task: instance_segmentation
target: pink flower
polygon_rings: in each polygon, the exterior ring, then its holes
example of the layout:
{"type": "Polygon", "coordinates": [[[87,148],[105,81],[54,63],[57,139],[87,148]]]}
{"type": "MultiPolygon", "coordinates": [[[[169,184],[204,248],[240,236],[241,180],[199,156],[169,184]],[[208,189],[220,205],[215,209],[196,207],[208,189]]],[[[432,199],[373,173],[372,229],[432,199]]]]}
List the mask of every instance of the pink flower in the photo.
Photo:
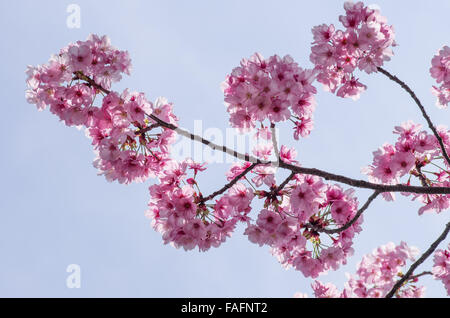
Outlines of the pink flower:
{"type": "Polygon", "coordinates": [[[251,166],[251,162],[245,162],[241,164],[237,162],[233,163],[230,169],[226,174],[228,182],[234,179],[239,175],[244,172],[247,168],[251,166]]]}
{"type": "Polygon", "coordinates": [[[87,67],[91,64],[92,60],[92,56],[90,47],[88,45],[82,44],[78,46],[71,46],[68,50],[69,55],[74,69],[76,71],[85,71],[87,67]]]}
{"type": "Polygon", "coordinates": [[[271,186],[275,184],[275,176],[276,168],[272,166],[264,166],[260,165],[255,167],[255,168],[252,172],[256,174],[256,176],[251,179],[254,183],[257,188],[263,184],[264,184],[270,187],[271,186]]]}
{"type": "Polygon", "coordinates": [[[252,153],[257,157],[266,160],[268,160],[272,153],[273,147],[273,145],[271,144],[260,143],[254,146],[252,153]]]}
{"type": "Polygon", "coordinates": [[[339,223],[337,224],[342,224],[342,225],[348,222],[353,216],[353,211],[354,211],[351,205],[347,202],[343,200],[337,200],[339,201],[334,201],[331,207],[331,213],[333,217],[333,219],[337,221],[339,223]]]}
{"type": "Polygon", "coordinates": [[[234,206],[237,211],[244,211],[248,209],[250,204],[254,197],[254,194],[252,190],[247,188],[243,183],[238,182],[233,187],[232,186],[228,192],[228,199],[230,204],[234,206]]]}
{"type": "Polygon", "coordinates": [[[358,79],[352,78],[348,80],[344,79],[343,84],[339,89],[336,94],[337,96],[344,97],[350,97],[355,100],[359,98],[360,97],[360,93],[364,91],[366,88],[366,86],[358,81],[358,79]]]}
{"type": "Polygon", "coordinates": [[[323,284],[319,281],[315,280],[313,284],[311,284],[311,286],[314,292],[315,297],[318,298],[338,298],[340,297],[340,293],[337,289],[335,285],[331,283],[323,284]]]}
{"type": "Polygon", "coordinates": [[[450,82],[450,47],[444,46],[438,51],[437,55],[433,57],[431,62],[432,66],[430,69],[430,73],[432,77],[436,79],[437,83],[446,82],[450,82]]]}
{"type": "Polygon", "coordinates": [[[266,242],[267,238],[265,232],[257,226],[253,225],[249,225],[244,232],[244,235],[247,235],[249,240],[253,243],[263,246],[266,242]]]}
{"type": "Polygon", "coordinates": [[[303,217],[303,221],[305,221],[312,215],[317,211],[318,205],[321,200],[309,185],[304,183],[295,188],[291,194],[290,200],[293,211],[299,212],[303,211],[308,214],[303,217]]]}
{"type": "Polygon", "coordinates": [[[290,117],[291,113],[289,109],[288,108],[288,103],[282,101],[278,99],[272,101],[272,104],[268,114],[269,120],[275,122],[285,121],[290,117]]]}
{"type": "Polygon", "coordinates": [[[408,173],[415,165],[415,161],[416,159],[414,155],[410,152],[398,152],[393,156],[392,165],[392,169],[401,176],[402,176],[408,173]]]}
{"type": "Polygon", "coordinates": [[[312,31],[314,39],[314,43],[326,43],[332,39],[333,34],[335,30],[334,26],[332,24],[330,25],[323,24],[318,26],[313,27],[312,31]]]}
{"type": "Polygon", "coordinates": [[[337,270],[341,264],[342,260],[345,256],[343,251],[341,247],[332,246],[330,247],[325,249],[321,252],[320,259],[324,262],[326,270],[327,269],[332,268],[333,270],[337,270]]]}
{"type": "Polygon", "coordinates": [[[145,120],[146,116],[152,112],[152,107],[151,103],[146,100],[143,93],[132,93],[125,97],[126,103],[125,101],[124,108],[127,113],[129,121],[138,123],[140,125],[145,125],[145,120]]]}
{"type": "Polygon", "coordinates": [[[270,127],[262,127],[264,128],[257,129],[257,130],[254,136],[256,139],[271,140],[272,136],[272,134],[269,128],[270,127]]]}
{"type": "Polygon", "coordinates": [[[305,137],[310,134],[314,124],[313,123],[312,119],[307,117],[303,117],[305,118],[302,118],[301,122],[295,122],[296,127],[295,125],[294,130],[295,130],[294,135],[294,139],[298,140],[299,138],[299,136],[305,137]]]}
{"type": "Polygon", "coordinates": [[[283,145],[282,144],[280,151],[280,156],[281,160],[287,163],[293,164],[299,162],[294,159],[297,155],[295,148],[288,148],[287,146],[283,145]]]}
{"type": "Polygon", "coordinates": [[[431,62],[432,66],[430,69],[430,73],[433,78],[435,78],[437,83],[441,83],[440,87],[434,86],[432,88],[432,92],[437,98],[436,105],[440,108],[446,108],[450,100],[450,47],[445,46],[439,50],[437,54],[433,57],[431,62]]]}
{"type": "Polygon", "coordinates": [[[265,209],[259,213],[256,223],[259,227],[263,229],[269,233],[273,233],[281,222],[282,221],[279,215],[272,211],[265,209]]]}
{"type": "Polygon", "coordinates": [[[450,295],[450,243],[445,250],[440,249],[435,251],[434,258],[434,265],[432,271],[434,278],[442,281],[444,285],[448,295],[450,295]]]}
{"type": "Polygon", "coordinates": [[[194,176],[196,176],[198,172],[205,171],[206,169],[206,163],[197,163],[192,160],[187,160],[188,168],[194,170],[194,176]]]}

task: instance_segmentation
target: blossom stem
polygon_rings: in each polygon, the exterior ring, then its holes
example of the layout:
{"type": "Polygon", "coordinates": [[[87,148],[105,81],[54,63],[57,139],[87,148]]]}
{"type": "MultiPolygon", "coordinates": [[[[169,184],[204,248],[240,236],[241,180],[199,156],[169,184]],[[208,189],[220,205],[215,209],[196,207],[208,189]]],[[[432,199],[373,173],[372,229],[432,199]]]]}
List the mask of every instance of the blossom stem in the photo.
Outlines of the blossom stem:
{"type": "Polygon", "coordinates": [[[242,173],[237,176],[232,180],[228,183],[226,184],[220,189],[216,191],[209,195],[210,196],[205,197],[201,200],[203,203],[214,198],[214,197],[223,193],[230,188],[236,183],[249,172],[259,163],[252,163],[250,166],[245,169],[242,173]]]}
{"type": "Polygon", "coordinates": [[[426,275],[432,275],[432,272],[430,271],[425,271],[419,274],[410,276],[410,278],[408,279],[412,280],[420,277],[426,275]]]}
{"type": "Polygon", "coordinates": [[[277,193],[283,189],[295,175],[295,172],[291,172],[291,173],[279,186],[276,190],[277,193]]]}
{"type": "Polygon", "coordinates": [[[378,71],[385,75],[391,80],[399,84],[413,99],[418,106],[421,111],[423,116],[427,122],[429,127],[437,139],[441,147],[442,153],[449,165],[450,165],[450,158],[446,151],[445,146],[441,137],[432,122],[424,107],[412,89],[404,82],[397,77],[381,67],[377,67],[378,71]]]}

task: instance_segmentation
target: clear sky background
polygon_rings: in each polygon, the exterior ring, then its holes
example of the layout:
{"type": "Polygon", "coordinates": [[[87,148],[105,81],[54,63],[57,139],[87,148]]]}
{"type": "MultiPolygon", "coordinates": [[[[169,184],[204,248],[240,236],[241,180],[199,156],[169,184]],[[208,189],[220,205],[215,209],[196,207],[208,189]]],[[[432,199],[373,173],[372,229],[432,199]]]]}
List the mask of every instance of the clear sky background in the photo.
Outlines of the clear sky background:
{"type": "MultiPolygon", "coordinates": [[[[82,131],[66,127],[47,111],[39,112],[24,98],[26,65],[42,64],[62,47],[77,40],[85,40],[89,33],[108,34],[114,46],[130,51],[134,72],[113,88],[144,91],[151,100],[163,95],[173,102],[182,126],[191,129],[195,120],[203,120],[203,127],[227,128],[229,123],[219,85],[242,58],[259,51],[265,56],[291,54],[302,67],[311,67],[309,60],[312,26],[324,23],[338,23],[338,16],[344,12],[342,1],[112,1],[0,1],[1,69],[0,165],[0,296],[68,297],[291,297],[297,290],[311,294],[311,281],[293,269],[284,270],[266,247],[255,246],[242,235],[242,227],[220,248],[201,253],[197,251],[185,252],[163,244],[160,235],[152,229],[144,214],[149,197],[147,187],[154,181],[126,186],[109,182],[95,174],[91,144],[82,131]],[[78,263],[81,267],[81,289],[66,288],[66,266],[78,263]],[[66,8],[72,2],[81,7],[81,29],[68,29],[66,8]]],[[[290,124],[282,134],[284,144],[296,146],[302,166],[319,168],[357,178],[364,178],[359,169],[372,162],[372,152],[385,142],[394,142],[393,127],[409,119],[425,124],[416,105],[402,89],[380,74],[361,74],[360,79],[369,87],[359,101],[338,98],[318,88],[315,128],[310,136],[297,142],[292,141],[290,124]]],[[[395,27],[398,45],[393,59],[384,67],[406,81],[417,92],[435,123],[450,125],[450,111],[436,109],[430,88],[435,82],[429,75],[430,59],[442,45],[448,44],[450,1],[379,1],[382,12],[395,27]]],[[[419,204],[397,195],[398,201],[391,203],[377,199],[365,214],[364,231],[354,240],[355,255],[338,271],[319,278],[324,282],[333,281],[339,288],[343,287],[346,272],[353,273],[362,256],[380,245],[403,240],[423,251],[438,237],[449,218],[447,213],[418,216],[419,204]]],[[[228,164],[213,164],[201,180],[202,189],[214,190],[223,185],[228,164]]],[[[446,294],[442,283],[424,277],[428,296],[441,297],[446,294]]],[[[356,191],[363,203],[371,191],[356,191]]],[[[430,270],[432,262],[428,261],[418,270],[430,270]]]]}

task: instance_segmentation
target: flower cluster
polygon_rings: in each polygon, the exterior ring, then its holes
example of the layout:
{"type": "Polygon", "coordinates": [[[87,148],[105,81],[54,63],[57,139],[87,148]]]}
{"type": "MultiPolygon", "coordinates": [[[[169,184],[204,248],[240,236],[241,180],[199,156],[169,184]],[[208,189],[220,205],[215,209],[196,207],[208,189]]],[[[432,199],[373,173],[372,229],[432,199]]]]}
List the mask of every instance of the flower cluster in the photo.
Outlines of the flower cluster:
{"type": "Polygon", "coordinates": [[[300,271],[307,277],[316,277],[331,269],[337,270],[340,265],[346,263],[346,258],[353,253],[352,245],[355,234],[361,231],[362,216],[348,228],[334,235],[321,235],[321,230],[325,229],[339,228],[351,220],[357,212],[358,203],[351,190],[344,191],[338,185],[327,185],[318,177],[306,175],[295,175],[294,180],[280,190],[274,185],[269,191],[256,191],[258,196],[265,199],[264,209],[259,213],[254,224],[250,223],[244,233],[250,241],[261,246],[266,245],[270,246],[272,254],[287,268],[292,267],[300,271]]]}
{"type": "Polygon", "coordinates": [[[130,93],[126,89],[120,96],[113,92],[107,95],[103,100],[101,111],[87,131],[88,136],[92,138],[92,143],[97,155],[93,165],[110,181],[117,180],[121,183],[140,182],[144,181],[149,177],[155,178],[163,170],[165,163],[170,157],[170,145],[174,143],[176,138],[176,133],[172,130],[164,128],[160,130],[158,124],[147,115],[154,114],[168,123],[175,124],[177,119],[172,112],[172,105],[165,98],[159,97],[154,104],[146,100],[144,94],[135,92],[130,93]]]}
{"type": "Polygon", "coordinates": [[[48,106],[51,112],[56,115],[68,126],[78,126],[85,127],[87,136],[91,137],[94,149],[97,154],[94,164],[109,181],[117,180],[121,183],[128,183],[134,181],[141,181],[160,172],[163,163],[168,157],[170,144],[174,142],[174,134],[172,130],[164,129],[160,132],[152,134],[158,126],[148,115],[154,114],[167,122],[175,124],[177,119],[172,113],[172,105],[163,98],[159,98],[154,105],[146,99],[143,93],[125,91],[121,94],[109,91],[112,82],[119,81],[123,73],[130,74],[131,62],[127,52],[118,50],[112,46],[107,36],[99,37],[91,34],[86,41],[78,41],[60,50],[59,54],[52,56],[47,64],[34,67],[29,66],[27,72],[28,89],[26,95],[29,102],[35,104],[41,111],[48,106]],[[101,106],[94,106],[96,96],[102,96],[101,106]]]}
{"type": "Polygon", "coordinates": [[[107,36],[100,37],[91,34],[86,41],[78,41],[67,46],[60,50],[59,54],[51,56],[47,64],[34,67],[29,65],[26,72],[28,77],[27,82],[29,88],[25,94],[30,103],[36,104],[39,110],[43,110],[48,104],[51,111],[57,115],[69,125],[84,125],[89,119],[88,109],[92,104],[96,91],[93,87],[81,84],[63,86],[62,84],[73,81],[73,79],[84,75],[94,79],[96,83],[109,90],[111,83],[120,80],[123,73],[130,75],[131,63],[128,52],[118,50],[112,46],[107,36]]]}
{"type": "Polygon", "coordinates": [[[431,76],[436,79],[437,84],[442,83],[439,87],[435,86],[432,87],[432,92],[437,98],[436,105],[440,108],[446,108],[450,100],[450,47],[446,46],[440,49],[438,53],[433,57],[430,70],[431,76]]]}
{"type": "Polygon", "coordinates": [[[395,46],[393,27],[386,24],[386,18],[380,15],[378,10],[367,7],[361,2],[345,2],[344,7],[346,14],[338,18],[345,28],[344,30],[336,30],[334,24],[328,25],[324,24],[314,27],[312,31],[314,39],[311,50],[310,59],[315,65],[314,69],[318,71],[317,80],[323,84],[325,89],[341,97],[359,98],[361,92],[367,87],[359,81],[354,72],[357,68],[368,73],[376,72],[378,67],[382,66],[384,61],[388,61],[393,54],[391,46],[395,46]]]}
{"type": "Polygon", "coordinates": [[[444,285],[448,295],[450,296],[450,243],[445,251],[441,249],[437,250],[434,255],[434,265],[432,271],[434,278],[442,281],[444,285]]]}
{"type": "Polygon", "coordinates": [[[198,172],[206,169],[203,165],[187,160],[180,163],[172,160],[166,163],[163,174],[160,178],[161,183],[149,187],[151,198],[147,215],[152,221],[152,225],[155,230],[161,233],[165,244],[169,243],[177,248],[182,247],[186,250],[190,250],[196,247],[201,251],[205,251],[212,247],[217,247],[229,237],[233,231],[237,222],[247,220],[247,215],[251,209],[250,205],[254,197],[253,191],[240,182],[235,183],[224,195],[213,204],[208,204],[200,191],[196,178],[198,172]],[[193,170],[194,176],[188,179],[188,170],[193,170]]]}
{"type": "MultiPolygon", "coordinates": [[[[387,184],[399,184],[402,176],[408,176],[407,185],[411,185],[411,179],[414,178],[423,186],[442,186],[446,187],[450,186],[450,167],[446,161],[442,158],[442,151],[435,136],[421,130],[422,125],[409,121],[395,127],[394,133],[399,135],[397,142],[393,145],[386,143],[373,153],[374,157],[372,165],[362,169],[363,173],[367,174],[371,182],[387,184]]],[[[414,194],[412,198],[420,200],[424,205],[419,210],[419,214],[426,212],[440,212],[450,207],[450,195],[414,194]]],[[[438,132],[446,146],[447,151],[450,150],[450,131],[443,126],[438,126],[438,132]]],[[[390,193],[383,193],[383,197],[388,200],[394,200],[394,194],[390,193]]],[[[403,195],[410,195],[408,192],[403,195]]]]}
{"type": "Polygon", "coordinates": [[[248,59],[243,59],[239,67],[235,68],[222,84],[227,110],[230,114],[230,125],[246,132],[255,127],[257,121],[263,123],[266,119],[272,123],[285,121],[291,119],[296,125],[295,138],[308,135],[313,127],[312,119],[315,106],[315,97],[316,89],[312,84],[315,78],[315,73],[311,70],[304,70],[288,55],[282,58],[276,55],[265,60],[260,54],[256,53],[248,59]]]}
{"type": "MultiPolygon", "coordinates": [[[[393,287],[396,281],[396,277],[403,276],[401,270],[406,264],[407,259],[413,261],[419,252],[415,247],[409,247],[406,243],[402,242],[397,246],[391,242],[374,250],[372,254],[365,255],[362,260],[357,266],[356,275],[348,275],[349,280],[345,285],[344,291],[340,292],[334,284],[330,283],[324,284],[316,280],[311,286],[316,298],[348,298],[352,297],[365,298],[377,298],[384,297],[393,287]]],[[[418,281],[418,277],[412,276],[397,292],[395,296],[399,298],[410,298],[423,297],[425,289],[423,286],[417,286],[414,284],[418,281]]],[[[302,296],[298,292],[297,297],[302,296]]]]}

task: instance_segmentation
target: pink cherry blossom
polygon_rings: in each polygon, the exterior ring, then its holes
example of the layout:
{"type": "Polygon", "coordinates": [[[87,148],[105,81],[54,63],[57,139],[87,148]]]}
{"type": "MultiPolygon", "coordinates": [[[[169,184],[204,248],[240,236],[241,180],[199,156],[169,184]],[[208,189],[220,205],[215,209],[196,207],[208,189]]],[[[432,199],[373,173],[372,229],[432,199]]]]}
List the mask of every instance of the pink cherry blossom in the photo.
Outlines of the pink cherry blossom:
{"type": "MultiPolygon", "coordinates": [[[[315,297],[320,298],[351,298],[355,297],[362,298],[382,298],[391,290],[395,283],[397,277],[403,275],[402,272],[408,260],[413,262],[417,256],[418,252],[417,248],[409,247],[404,241],[397,246],[391,242],[376,249],[370,254],[363,256],[362,260],[357,266],[356,275],[348,275],[348,279],[343,290],[339,291],[335,285],[331,283],[323,283],[317,280],[311,285],[315,297]]],[[[398,298],[415,298],[424,296],[425,288],[422,286],[416,286],[418,278],[410,278],[400,288],[395,295],[398,298]]],[[[440,259],[440,255],[436,258],[440,259]]]]}
{"type": "MultiPolygon", "coordinates": [[[[421,125],[409,121],[395,127],[393,132],[399,136],[394,146],[387,143],[382,146],[379,150],[375,151],[372,165],[366,167],[361,171],[368,175],[370,181],[378,183],[389,184],[398,184],[402,178],[408,177],[404,183],[410,185],[415,181],[418,185],[433,186],[448,186],[450,181],[450,175],[446,173],[448,165],[445,160],[442,160],[442,151],[438,142],[435,136],[421,130],[421,125]]],[[[450,195],[418,194],[413,196],[413,200],[418,200],[423,204],[419,209],[419,214],[434,212],[439,213],[450,208],[450,195]]],[[[444,126],[439,126],[440,135],[444,136],[443,141],[446,147],[450,148],[450,139],[446,135],[450,135],[450,131],[444,126]]],[[[394,196],[386,193],[382,196],[388,200],[393,200],[394,196]]]]}
{"type": "Polygon", "coordinates": [[[318,73],[317,79],[324,85],[325,89],[341,97],[346,98],[358,99],[361,93],[366,89],[365,85],[359,82],[354,73],[357,68],[368,73],[376,72],[378,67],[382,66],[384,62],[389,60],[393,53],[390,47],[395,45],[393,27],[386,24],[386,19],[380,15],[379,11],[367,7],[361,2],[345,2],[344,7],[346,14],[338,17],[345,29],[341,30],[336,29],[334,25],[323,24],[312,28],[314,40],[312,44],[310,59],[315,65],[315,69],[318,73]]]}
{"type": "Polygon", "coordinates": [[[444,285],[448,295],[450,295],[450,243],[445,250],[440,249],[435,251],[434,256],[434,267],[433,265],[432,273],[435,279],[441,280],[444,285]]]}
{"type": "Polygon", "coordinates": [[[439,87],[434,85],[432,88],[432,92],[437,98],[436,105],[440,108],[447,108],[448,104],[450,101],[450,46],[443,46],[438,52],[432,59],[431,64],[430,73],[433,78],[435,78],[437,83],[441,83],[439,87]]]}
{"type": "Polygon", "coordinates": [[[303,69],[288,55],[282,58],[276,55],[265,60],[258,52],[248,59],[243,59],[239,67],[235,68],[221,85],[225,95],[225,103],[230,116],[230,125],[243,131],[247,131],[255,126],[257,121],[262,122],[267,120],[273,123],[286,121],[290,118],[293,112],[302,117],[307,117],[311,120],[315,105],[314,96],[316,89],[312,84],[315,79],[315,72],[303,69]]]}

